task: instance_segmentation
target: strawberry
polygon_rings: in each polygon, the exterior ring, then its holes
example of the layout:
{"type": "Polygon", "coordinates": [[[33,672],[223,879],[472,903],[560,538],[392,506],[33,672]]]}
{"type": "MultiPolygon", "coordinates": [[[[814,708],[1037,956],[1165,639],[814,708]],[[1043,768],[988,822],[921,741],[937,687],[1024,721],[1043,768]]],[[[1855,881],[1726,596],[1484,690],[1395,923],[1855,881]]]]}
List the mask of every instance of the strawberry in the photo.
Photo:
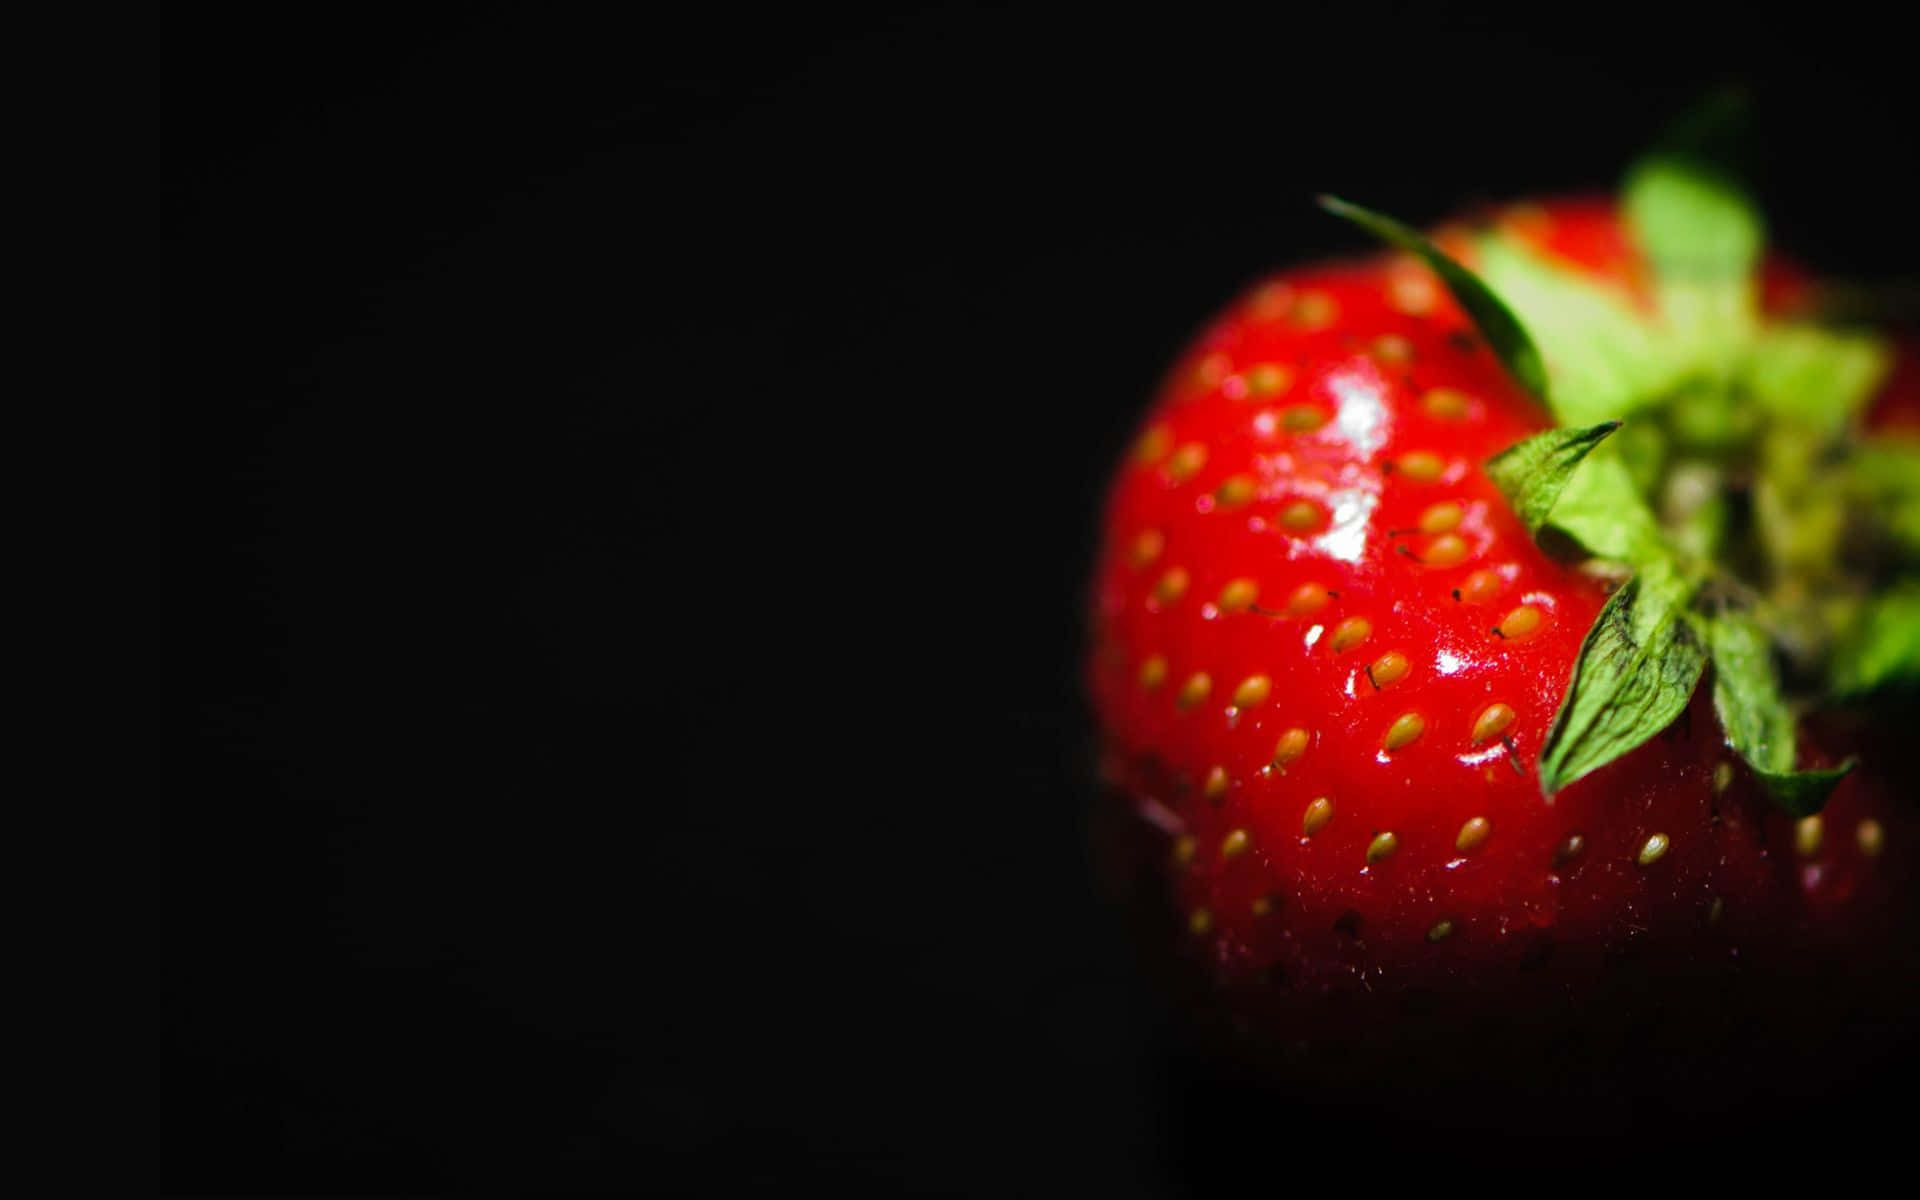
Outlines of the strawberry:
{"type": "Polygon", "coordinates": [[[1805,273],[1758,254],[1756,220],[1721,176],[1666,158],[1635,172],[1625,197],[1530,202],[1423,237],[1340,201],[1327,206],[1391,241],[1395,253],[1280,272],[1255,284],[1206,327],[1171,370],[1113,481],[1093,584],[1088,685],[1105,741],[1103,772],[1127,827],[1150,840],[1182,957],[1202,987],[1190,998],[1237,1041],[1324,1080],[1407,1078],[1405,1067],[1534,1085],[1577,1044],[1576,1090],[1632,1064],[1711,1066],[1792,1019],[1826,1049],[1862,999],[1910,1001],[1916,829],[1886,729],[1828,701],[1907,685],[1915,675],[1913,452],[1859,430],[1891,358],[1882,343],[1787,319],[1808,294],[1805,273]]]}

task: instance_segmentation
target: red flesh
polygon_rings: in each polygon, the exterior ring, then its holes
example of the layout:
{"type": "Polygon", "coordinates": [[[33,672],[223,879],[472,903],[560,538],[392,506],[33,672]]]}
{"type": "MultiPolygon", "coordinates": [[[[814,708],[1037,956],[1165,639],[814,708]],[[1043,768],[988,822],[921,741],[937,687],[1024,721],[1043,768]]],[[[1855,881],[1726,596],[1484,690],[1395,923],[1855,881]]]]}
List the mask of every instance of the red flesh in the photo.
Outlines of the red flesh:
{"type": "MultiPolygon", "coordinates": [[[[1192,860],[1170,870],[1178,915],[1206,924],[1186,940],[1241,1023],[1294,1039],[1326,1032],[1378,1038],[1381,998],[1438,995],[1461,1011],[1508,1013],[1594,988],[1624,956],[1665,979],[1748,966],[1788,971],[1882,934],[1891,880],[1911,871],[1911,838],[1876,776],[1857,772],[1829,801],[1819,851],[1796,853],[1794,821],[1768,808],[1721,739],[1705,681],[1684,721],[1547,802],[1532,769],[1584,635],[1605,600],[1604,587],[1541,552],[1480,468],[1485,459],[1550,422],[1516,386],[1446,294],[1398,259],[1290,271],[1258,286],[1206,329],[1168,379],[1113,487],[1096,581],[1091,691],[1108,740],[1107,775],[1169,854],[1189,835],[1192,860]],[[1417,532],[1424,512],[1445,501],[1461,504],[1464,558],[1442,566],[1430,561],[1441,535],[1417,532]],[[1474,721],[1494,701],[1514,709],[1507,740],[1472,741],[1474,721]],[[1238,578],[1258,584],[1257,610],[1222,611],[1221,589],[1238,578]],[[1531,637],[1504,637],[1493,630],[1523,604],[1545,617],[1531,637]],[[1269,767],[1284,730],[1309,730],[1307,750],[1282,770],[1269,767]],[[1338,654],[1329,647],[1337,624],[1354,616],[1372,623],[1366,640],[1338,654]],[[1464,415],[1434,416],[1421,400],[1438,387],[1469,397],[1464,415]],[[1403,678],[1376,688],[1365,669],[1393,650],[1409,663],[1403,678]],[[1392,753],[1382,741],[1398,716],[1422,716],[1424,733],[1392,753]],[[1253,395],[1260,363],[1285,367],[1292,383],[1270,396],[1253,395]],[[1444,473],[1428,481],[1395,464],[1416,451],[1439,457],[1444,473]],[[1253,675],[1273,681],[1264,701],[1236,710],[1234,690],[1253,675]],[[1175,698],[1196,671],[1212,678],[1207,698],[1183,711],[1175,698]],[[1169,468],[1184,445],[1205,447],[1205,464],[1186,478],[1169,468]],[[1316,797],[1330,800],[1333,818],[1309,838],[1302,817],[1316,797]],[[1326,417],[1318,430],[1289,432],[1285,414],[1303,405],[1326,417]],[[1492,825],[1484,844],[1463,853],[1455,842],[1473,817],[1492,825]],[[1289,600],[1302,587],[1327,596],[1318,613],[1290,615],[1289,600]],[[1219,488],[1240,476],[1256,484],[1246,504],[1221,504],[1219,488]],[[1317,505],[1310,529],[1283,528],[1289,503],[1317,505]],[[1862,821],[1872,818],[1885,832],[1878,858],[1862,851],[1862,821]],[[1170,568],[1186,571],[1185,591],[1170,600],[1157,591],[1170,568]],[[1367,847],[1384,830],[1398,841],[1392,855],[1370,863],[1367,847]],[[1153,655],[1166,659],[1165,682],[1144,687],[1140,672],[1153,655]],[[1667,852],[1648,866],[1637,861],[1650,836],[1665,834],[1667,852]],[[1138,539],[1150,530],[1163,540],[1151,562],[1137,562],[1138,539]],[[1485,570],[1499,579],[1490,595],[1473,596],[1468,582],[1485,570]],[[1216,766],[1231,780],[1220,797],[1204,794],[1216,766]],[[1239,830],[1248,849],[1222,855],[1239,830]]],[[[1608,204],[1583,201],[1517,210],[1544,250],[1637,293],[1641,274],[1608,204]]],[[[1806,762],[1832,761],[1808,745],[1806,762]]]]}

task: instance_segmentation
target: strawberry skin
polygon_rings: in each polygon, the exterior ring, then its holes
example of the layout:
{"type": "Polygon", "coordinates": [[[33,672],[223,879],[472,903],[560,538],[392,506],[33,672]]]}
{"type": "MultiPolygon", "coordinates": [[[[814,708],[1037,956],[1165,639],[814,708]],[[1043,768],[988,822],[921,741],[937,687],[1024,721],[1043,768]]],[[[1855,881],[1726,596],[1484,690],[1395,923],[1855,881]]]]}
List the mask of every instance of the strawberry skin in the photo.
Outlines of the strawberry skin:
{"type": "MultiPolygon", "coordinates": [[[[1157,843],[1186,956],[1240,1031],[1296,1047],[1322,1041],[1400,1054],[1454,1020],[1553,1031],[1629,1008],[1650,982],[1841,963],[1861,939],[1883,936],[1893,880],[1911,871],[1909,838],[1886,783],[1861,773],[1841,784],[1821,816],[1801,824],[1769,807],[1722,737],[1704,686],[1681,722],[1626,756],[1544,800],[1532,767],[1609,586],[1550,557],[1533,540],[1482,468],[1488,458],[1553,422],[1515,382],[1437,280],[1409,258],[1383,258],[1286,272],[1256,285],[1207,328],[1170,373],[1112,487],[1094,582],[1089,688],[1106,741],[1103,771],[1129,819],[1157,843]]],[[[1547,252],[1636,294],[1640,272],[1608,202],[1582,200],[1516,208],[1501,216],[1547,252]]]]}

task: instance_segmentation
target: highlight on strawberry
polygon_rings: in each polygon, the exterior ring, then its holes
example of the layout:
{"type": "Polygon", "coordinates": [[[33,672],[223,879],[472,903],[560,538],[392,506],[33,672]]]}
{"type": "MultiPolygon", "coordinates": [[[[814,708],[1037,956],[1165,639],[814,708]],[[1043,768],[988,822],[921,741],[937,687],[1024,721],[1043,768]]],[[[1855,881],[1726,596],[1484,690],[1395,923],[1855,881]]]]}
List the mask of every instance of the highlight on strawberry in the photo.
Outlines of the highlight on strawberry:
{"type": "Polygon", "coordinates": [[[1743,1048],[1801,1029],[1810,1060],[1913,1002],[1919,774],[1904,727],[1920,677],[1920,382],[1910,344],[1823,316],[1818,281],[1768,249],[1760,212],[1716,154],[1711,120],[1685,128],[1629,171],[1619,195],[1521,202],[1426,234],[1331,196],[1320,204],[1386,246],[1369,257],[1279,271],[1233,301],[1172,368],[1112,482],[1092,589],[1087,681],[1102,735],[1110,818],[1141,854],[1191,991],[1185,1001],[1236,1048],[1337,1080],[1489,1073],[1576,1092],[1650,1061],[1726,1074],[1743,1048]]]}

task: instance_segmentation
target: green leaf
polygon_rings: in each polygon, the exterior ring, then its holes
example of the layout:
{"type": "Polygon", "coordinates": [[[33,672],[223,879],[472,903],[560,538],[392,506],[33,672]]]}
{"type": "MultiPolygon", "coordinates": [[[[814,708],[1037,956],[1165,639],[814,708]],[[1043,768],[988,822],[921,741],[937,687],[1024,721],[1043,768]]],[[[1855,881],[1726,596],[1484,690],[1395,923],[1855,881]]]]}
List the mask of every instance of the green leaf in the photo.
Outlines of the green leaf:
{"type": "Polygon", "coordinates": [[[1746,279],[1758,264],[1764,244],[1764,227],[1758,212],[1733,177],[1701,161],[1663,155],[1643,161],[1632,170],[1625,185],[1623,203],[1630,231],[1660,276],[1718,281],[1746,279]]]}
{"type": "Polygon", "coordinates": [[[1773,801],[1794,816],[1806,816],[1819,811],[1833,788],[1852,768],[1851,763],[1829,770],[1795,771],[1796,722],[1782,695],[1769,638],[1749,613],[1725,610],[1708,620],[1709,642],[1715,673],[1713,692],[1715,708],[1730,746],[1748,763],[1773,801]]]}
{"type": "Polygon", "coordinates": [[[1671,463],[1672,455],[1669,439],[1658,422],[1634,422],[1625,426],[1622,431],[1607,443],[1608,450],[1617,455],[1625,466],[1634,490],[1644,496],[1651,496],[1660,488],[1671,463]]]}
{"type": "Polygon", "coordinates": [[[1717,457],[1735,454],[1761,428],[1763,412],[1731,386],[1721,367],[1710,362],[1701,364],[1697,376],[1684,387],[1678,388],[1663,400],[1662,413],[1673,450],[1717,457]]]}
{"type": "Polygon", "coordinates": [[[1897,544],[1909,554],[1920,555],[1920,444],[1889,439],[1875,439],[1862,443],[1847,463],[1847,482],[1862,505],[1874,513],[1897,544]]]}
{"type": "Polygon", "coordinates": [[[1669,558],[1665,540],[1654,514],[1638,491],[1624,460],[1612,451],[1617,443],[1605,444],[1580,464],[1566,481],[1551,514],[1550,523],[1573,537],[1593,555],[1644,567],[1669,558]]]}
{"type": "Polygon", "coordinates": [[[1417,231],[1393,219],[1331,196],[1320,196],[1319,203],[1324,210],[1344,218],[1391,245],[1420,257],[1443,281],[1512,374],[1531,393],[1545,402],[1548,395],[1548,380],[1540,355],[1528,332],[1505,303],[1479,277],[1447,255],[1417,231]]]}
{"type": "Polygon", "coordinates": [[[1844,333],[1807,325],[1775,325],[1749,347],[1739,378],[1755,403],[1769,413],[1828,437],[1841,433],[1876,394],[1891,365],[1891,351],[1881,339],[1866,334],[1844,333]]]}
{"type": "Polygon", "coordinates": [[[1777,578],[1789,575],[1803,576],[1809,581],[1830,579],[1839,567],[1848,520],[1845,489],[1830,477],[1821,456],[1822,442],[1784,424],[1771,427],[1757,446],[1759,461],[1750,492],[1754,531],[1766,553],[1770,572],[1777,578]]]}
{"type": "Polygon", "coordinates": [[[1686,371],[1662,327],[1635,307],[1624,290],[1610,288],[1570,268],[1553,263],[1517,239],[1499,232],[1479,239],[1475,248],[1478,276],[1501,296],[1536,341],[1550,377],[1552,408],[1564,424],[1582,425],[1629,414],[1654,402],[1685,379],[1686,371]]]}
{"type": "Polygon", "coordinates": [[[1872,600],[1862,617],[1837,648],[1830,671],[1831,688],[1837,696],[1858,696],[1887,687],[1920,685],[1920,580],[1910,579],[1872,600]]]}
{"type": "Polygon", "coordinates": [[[1578,463],[1597,445],[1621,426],[1617,420],[1579,429],[1556,429],[1525,439],[1489,459],[1485,469],[1532,534],[1538,534],[1578,463]]]}
{"type": "Polygon", "coordinates": [[[1719,382],[1730,377],[1759,329],[1756,271],[1764,246],[1764,228],[1757,210],[1732,178],[1709,165],[1676,157],[1654,157],[1633,168],[1624,187],[1623,206],[1630,232],[1651,263],[1659,313],[1678,355],[1719,382]]]}
{"type": "Polygon", "coordinates": [[[1749,613],[1725,611],[1708,620],[1709,643],[1715,675],[1713,696],[1715,707],[1730,744],[1757,770],[1780,772],[1792,768],[1795,751],[1795,722],[1782,697],[1769,639],[1749,613]]]}
{"type": "Polygon", "coordinates": [[[1629,752],[1664,730],[1686,708],[1706,664],[1706,651],[1685,610],[1686,588],[1669,572],[1651,572],[1631,579],[1609,599],[1584,641],[1568,689],[1546,737],[1539,764],[1542,792],[1548,796],[1629,752]]]}
{"type": "Polygon", "coordinates": [[[1776,774],[1755,769],[1755,773],[1775,805],[1794,817],[1811,816],[1821,811],[1834,788],[1858,763],[1849,758],[1838,767],[1776,774]]]}

